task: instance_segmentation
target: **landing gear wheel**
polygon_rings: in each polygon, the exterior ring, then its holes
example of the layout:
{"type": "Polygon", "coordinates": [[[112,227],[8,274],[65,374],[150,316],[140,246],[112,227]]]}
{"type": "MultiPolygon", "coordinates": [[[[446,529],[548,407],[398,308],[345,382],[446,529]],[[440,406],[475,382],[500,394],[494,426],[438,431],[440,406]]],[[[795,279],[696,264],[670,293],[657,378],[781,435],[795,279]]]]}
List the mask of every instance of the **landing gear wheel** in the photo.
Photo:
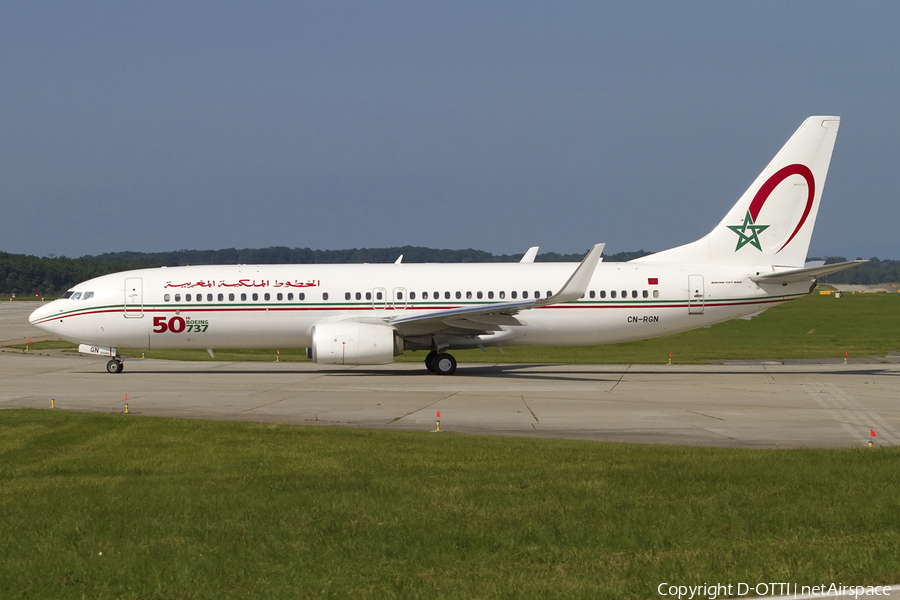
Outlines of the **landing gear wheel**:
{"type": "Polygon", "coordinates": [[[424,362],[426,367],[430,372],[434,373],[435,371],[434,362],[438,355],[438,353],[434,351],[430,351],[426,356],[424,362]]]}
{"type": "Polygon", "coordinates": [[[124,365],[122,361],[115,359],[111,359],[107,364],[107,372],[115,374],[123,372],[124,365]]]}
{"type": "Polygon", "coordinates": [[[441,375],[450,375],[454,373],[457,367],[457,361],[452,355],[444,353],[440,353],[433,362],[434,372],[441,375]]]}

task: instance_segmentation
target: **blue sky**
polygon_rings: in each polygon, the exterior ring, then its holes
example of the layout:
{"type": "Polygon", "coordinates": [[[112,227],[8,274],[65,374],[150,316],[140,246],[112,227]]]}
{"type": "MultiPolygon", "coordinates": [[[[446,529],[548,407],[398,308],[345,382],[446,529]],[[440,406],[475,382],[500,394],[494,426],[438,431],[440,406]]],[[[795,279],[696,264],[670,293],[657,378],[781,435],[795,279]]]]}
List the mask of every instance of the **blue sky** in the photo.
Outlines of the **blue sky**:
{"type": "Polygon", "coordinates": [[[516,253],[538,244],[543,251],[582,252],[595,242],[607,242],[607,252],[663,249],[699,238],[716,224],[806,116],[835,113],[843,118],[809,254],[900,258],[898,87],[900,83],[900,4],[813,2],[696,3],[363,2],[0,2],[0,251],[75,256],[122,250],[152,251],[283,245],[327,249],[416,245],[516,253]]]}

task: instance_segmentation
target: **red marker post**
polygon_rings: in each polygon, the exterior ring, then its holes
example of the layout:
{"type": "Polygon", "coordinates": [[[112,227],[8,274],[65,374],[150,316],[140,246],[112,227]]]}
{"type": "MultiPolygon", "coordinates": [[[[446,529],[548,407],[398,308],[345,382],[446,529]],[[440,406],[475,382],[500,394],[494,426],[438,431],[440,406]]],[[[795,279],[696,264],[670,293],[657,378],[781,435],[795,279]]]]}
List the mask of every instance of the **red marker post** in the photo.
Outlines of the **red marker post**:
{"type": "Polygon", "coordinates": [[[440,427],[440,411],[437,411],[436,418],[436,427],[435,432],[440,432],[439,425],[440,427]]]}
{"type": "Polygon", "coordinates": [[[847,362],[848,352],[846,351],[845,352],[845,356],[844,363],[846,366],[847,362]]]}

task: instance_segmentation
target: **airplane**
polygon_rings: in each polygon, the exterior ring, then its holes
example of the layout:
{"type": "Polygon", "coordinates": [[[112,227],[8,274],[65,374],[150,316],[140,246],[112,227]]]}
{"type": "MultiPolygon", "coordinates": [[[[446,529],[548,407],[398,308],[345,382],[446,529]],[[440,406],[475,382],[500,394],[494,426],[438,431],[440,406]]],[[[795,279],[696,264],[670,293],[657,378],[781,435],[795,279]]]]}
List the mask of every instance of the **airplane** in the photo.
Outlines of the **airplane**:
{"type": "Polygon", "coordinates": [[[694,242],[622,263],[601,263],[603,244],[595,244],[580,263],[534,263],[537,247],[530,248],[520,263],[402,264],[402,256],[393,264],[183,266],[142,269],[101,276],[79,284],[29,315],[32,325],[78,345],[80,352],[109,358],[108,373],[123,371],[123,360],[116,349],[206,349],[213,357],[215,348],[306,348],[309,359],[320,365],[385,365],[405,351],[426,350],[425,367],[434,374],[451,375],[458,363],[448,350],[512,346],[605,344],[661,336],[739,318],[748,319],[769,308],[812,292],[818,278],[855,266],[864,261],[807,265],[806,258],[840,121],[837,116],[808,117],[715,228],[694,242]]]}

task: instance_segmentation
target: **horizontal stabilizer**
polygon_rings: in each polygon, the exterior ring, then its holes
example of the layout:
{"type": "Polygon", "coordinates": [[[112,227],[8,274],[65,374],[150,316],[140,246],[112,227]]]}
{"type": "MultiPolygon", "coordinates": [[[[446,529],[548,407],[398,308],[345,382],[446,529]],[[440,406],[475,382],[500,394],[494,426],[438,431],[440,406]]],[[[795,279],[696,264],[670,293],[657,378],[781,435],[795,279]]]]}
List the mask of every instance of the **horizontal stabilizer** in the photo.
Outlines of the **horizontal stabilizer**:
{"type": "Polygon", "coordinates": [[[815,279],[855,267],[866,262],[865,260],[857,260],[826,265],[795,269],[770,274],[750,276],[751,280],[759,284],[784,284],[815,280],[815,279]]]}

